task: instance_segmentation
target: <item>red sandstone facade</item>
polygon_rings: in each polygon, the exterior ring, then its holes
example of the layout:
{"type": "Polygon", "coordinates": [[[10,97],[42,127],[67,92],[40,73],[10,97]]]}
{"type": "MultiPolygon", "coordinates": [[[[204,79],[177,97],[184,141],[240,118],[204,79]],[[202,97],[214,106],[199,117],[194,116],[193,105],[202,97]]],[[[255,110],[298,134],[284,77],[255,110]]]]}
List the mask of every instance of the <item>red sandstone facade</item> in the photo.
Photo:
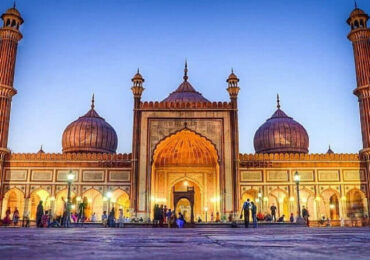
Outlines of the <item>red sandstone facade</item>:
{"type": "Polygon", "coordinates": [[[96,211],[98,215],[109,206],[103,196],[109,191],[113,192],[112,205],[118,209],[124,207],[126,216],[149,218],[155,203],[166,204],[171,208],[176,207],[173,194],[189,186],[194,190],[194,199],[191,203],[194,216],[204,218],[206,212],[219,212],[223,216],[238,214],[242,202],[248,198],[255,201],[262,212],[266,212],[273,203],[277,206],[279,215],[297,212],[295,201],[297,197],[293,175],[297,170],[301,175],[301,204],[306,205],[314,220],[325,216],[336,220],[362,216],[368,212],[370,158],[370,50],[370,32],[367,26],[368,16],[361,10],[357,8],[352,12],[348,21],[351,27],[348,37],[353,43],[357,80],[357,87],[354,92],[359,98],[363,144],[360,154],[335,154],[330,148],[327,154],[309,154],[308,134],[304,127],[283,112],[278,101],[278,109],[257,131],[254,139],[256,154],[239,154],[238,104],[239,80],[233,71],[226,80],[230,101],[224,102],[210,102],[189,83],[187,63],[185,67],[183,81],[176,90],[161,102],[142,102],[141,97],[144,90],[144,79],[138,71],[132,79],[132,90],[134,101],[132,154],[115,154],[118,140],[114,129],[95,111],[94,100],[89,112],[67,126],[62,138],[63,154],[47,154],[41,149],[38,153],[26,154],[11,154],[7,146],[11,100],[16,91],[13,86],[17,44],[22,37],[19,28],[24,21],[14,7],[2,15],[4,23],[0,31],[0,152],[1,156],[0,211],[3,217],[7,207],[18,207],[22,215],[26,210],[33,217],[38,201],[43,200],[53,213],[59,215],[66,195],[66,174],[71,170],[75,175],[72,191],[72,196],[74,203],[85,197],[90,208],[86,215],[96,211]]]}

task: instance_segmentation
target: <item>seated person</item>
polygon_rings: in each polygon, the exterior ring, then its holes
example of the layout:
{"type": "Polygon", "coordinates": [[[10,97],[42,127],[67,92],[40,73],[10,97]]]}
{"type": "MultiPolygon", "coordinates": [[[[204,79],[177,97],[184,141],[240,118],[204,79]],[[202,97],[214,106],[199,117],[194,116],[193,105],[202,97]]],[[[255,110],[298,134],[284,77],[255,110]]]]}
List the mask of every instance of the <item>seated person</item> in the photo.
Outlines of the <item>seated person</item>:
{"type": "Polygon", "coordinates": [[[279,222],[284,222],[285,215],[284,214],[276,221],[279,222]]]}
{"type": "Polygon", "coordinates": [[[272,221],[272,216],[270,214],[266,214],[264,218],[265,221],[272,221]]]}

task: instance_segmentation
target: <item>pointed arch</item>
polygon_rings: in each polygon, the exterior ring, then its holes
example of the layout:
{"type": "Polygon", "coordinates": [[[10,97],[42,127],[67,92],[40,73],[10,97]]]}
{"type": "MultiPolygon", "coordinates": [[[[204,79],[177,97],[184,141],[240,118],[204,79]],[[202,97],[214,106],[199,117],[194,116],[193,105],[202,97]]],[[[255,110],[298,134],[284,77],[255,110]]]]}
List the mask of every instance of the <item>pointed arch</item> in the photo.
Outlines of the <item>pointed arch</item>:
{"type": "Polygon", "coordinates": [[[17,208],[19,212],[21,217],[23,216],[24,206],[24,195],[25,195],[23,191],[15,187],[10,189],[4,194],[3,201],[1,218],[5,217],[5,213],[8,208],[10,208],[11,212],[13,213],[15,209],[16,208],[17,208]]]}
{"type": "Polygon", "coordinates": [[[103,213],[103,197],[101,193],[97,189],[91,188],[83,192],[82,197],[83,201],[87,201],[87,204],[84,210],[84,215],[87,219],[87,221],[91,220],[91,216],[95,213],[97,219],[100,219],[103,213]]]}

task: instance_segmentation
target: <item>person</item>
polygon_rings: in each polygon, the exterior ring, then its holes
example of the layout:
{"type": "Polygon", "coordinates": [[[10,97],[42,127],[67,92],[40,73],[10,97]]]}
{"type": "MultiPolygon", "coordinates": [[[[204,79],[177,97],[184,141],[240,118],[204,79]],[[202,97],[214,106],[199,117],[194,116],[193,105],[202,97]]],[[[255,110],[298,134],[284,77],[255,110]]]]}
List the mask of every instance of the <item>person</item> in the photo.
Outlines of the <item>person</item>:
{"type": "Polygon", "coordinates": [[[271,215],[267,213],[264,217],[264,219],[267,223],[267,221],[270,222],[272,221],[272,216],[271,215]]]}
{"type": "Polygon", "coordinates": [[[275,205],[273,203],[272,206],[270,208],[271,212],[272,220],[276,222],[276,209],[277,209],[275,205]]]}
{"type": "Polygon", "coordinates": [[[102,220],[102,223],[104,227],[107,227],[107,223],[108,219],[107,213],[108,212],[104,211],[102,217],[101,216],[102,220]]]}
{"type": "Polygon", "coordinates": [[[171,224],[172,213],[171,209],[168,209],[167,213],[166,214],[168,228],[171,228],[171,226],[172,222],[171,224]]]}
{"type": "Polygon", "coordinates": [[[113,206],[110,213],[109,212],[108,221],[108,227],[115,227],[115,211],[113,206]]]}
{"type": "Polygon", "coordinates": [[[10,225],[11,223],[10,215],[11,213],[10,207],[8,207],[8,210],[7,208],[5,215],[6,213],[6,215],[3,220],[3,224],[6,225],[10,225]]]}
{"type": "MultiPolygon", "coordinates": [[[[79,211],[78,216],[77,223],[81,222],[83,225],[84,219],[84,210],[86,205],[84,201],[82,201],[79,205],[79,211]]],[[[85,201],[85,198],[84,199],[85,201]]]]}
{"type": "Polygon", "coordinates": [[[76,223],[78,219],[78,215],[77,212],[75,212],[71,214],[71,218],[74,223],[76,223]]]}
{"type": "Polygon", "coordinates": [[[285,215],[284,214],[276,221],[279,222],[284,222],[285,215]]]}
{"type": "Polygon", "coordinates": [[[41,227],[41,221],[43,214],[44,216],[43,204],[42,206],[43,202],[41,199],[37,207],[36,216],[36,225],[37,227],[41,227]]]}
{"type": "Polygon", "coordinates": [[[293,223],[294,221],[294,217],[293,213],[291,213],[290,218],[290,222],[293,223]]]}
{"type": "Polygon", "coordinates": [[[119,210],[119,217],[118,221],[119,225],[119,228],[123,228],[124,226],[124,221],[123,210],[121,207],[119,210]]]}
{"type": "Polygon", "coordinates": [[[168,210],[166,205],[164,205],[163,213],[162,217],[164,225],[165,224],[167,224],[167,212],[168,210]]]}
{"type": "Polygon", "coordinates": [[[309,213],[307,209],[306,209],[304,205],[302,211],[302,216],[304,219],[307,225],[308,228],[309,226],[309,213]]]}
{"type": "Polygon", "coordinates": [[[260,211],[257,215],[257,220],[259,221],[263,221],[265,218],[264,214],[261,212],[260,211]]]}
{"type": "Polygon", "coordinates": [[[91,217],[91,222],[96,222],[97,221],[95,212],[94,212],[91,217]]]}
{"type": "Polygon", "coordinates": [[[253,224],[253,228],[257,228],[257,218],[256,216],[257,212],[257,208],[255,204],[253,203],[255,202],[251,202],[251,209],[253,224]]]}
{"type": "Polygon", "coordinates": [[[48,227],[49,217],[48,211],[45,211],[45,215],[44,213],[41,218],[40,227],[48,227]]]}
{"type": "Polygon", "coordinates": [[[210,218],[211,218],[211,222],[215,221],[214,220],[214,216],[212,211],[210,218]]]}
{"type": "Polygon", "coordinates": [[[181,212],[179,212],[179,216],[177,220],[176,221],[178,228],[183,228],[185,223],[186,223],[184,217],[181,212]]]}
{"type": "Polygon", "coordinates": [[[158,216],[159,226],[162,227],[163,227],[163,223],[164,219],[163,221],[164,208],[163,204],[162,204],[159,209],[158,216]]]}
{"type": "Polygon", "coordinates": [[[60,222],[59,224],[58,218],[53,218],[49,220],[49,222],[50,224],[46,227],[51,228],[49,227],[53,228],[57,228],[61,227],[60,222]]]}
{"type": "Polygon", "coordinates": [[[25,211],[23,215],[22,223],[22,227],[30,227],[30,225],[29,212],[27,211],[25,211]]]}
{"type": "Polygon", "coordinates": [[[220,216],[219,212],[216,212],[216,222],[220,222],[221,220],[220,221],[220,216]]]}
{"type": "Polygon", "coordinates": [[[153,212],[154,214],[153,223],[153,227],[158,227],[160,216],[160,209],[158,204],[156,204],[155,203],[153,212]]]}
{"type": "Polygon", "coordinates": [[[14,226],[17,226],[18,224],[19,218],[20,218],[18,209],[17,208],[16,206],[15,209],[15,210],[13,214],[13,220],[14,226]]]}
{"type": "Polygon", "coordinates": [[[249,223],[250,207],[251,206],[250,201],[248,198],[247,201],[243,203],[242,211],[240,215],[240,219],[242,219],[242,216],[244,212],[244,220],[245,228],[248,228],[249,227],[249,223]]]}
{"type": "Polygon", "coordinates": [[[197,222],[200,223],[202,222],[202,220],[200,216],[198,216],[197,222]]]}

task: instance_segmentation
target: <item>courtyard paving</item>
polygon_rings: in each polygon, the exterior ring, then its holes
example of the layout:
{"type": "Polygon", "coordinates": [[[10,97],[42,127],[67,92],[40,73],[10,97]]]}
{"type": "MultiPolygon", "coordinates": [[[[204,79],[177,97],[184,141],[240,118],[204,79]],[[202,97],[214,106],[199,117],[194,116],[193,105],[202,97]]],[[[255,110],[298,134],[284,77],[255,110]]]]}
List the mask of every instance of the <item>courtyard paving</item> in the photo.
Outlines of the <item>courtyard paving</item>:
{"type": "Polygon", "coordinates": [[[370,259],[370,228],[317,228],[295,227],[276,227],[270,228],[266,227],[257,229],[207,228],[183,229],[137,228],[110,229],[100,228],[41,229],[31,228],[27,229],[21,228],[0,228],[0,259],[58,259],[62,258],[75,259],[115,258],[142,259],[277,259],[370,259]]]}

